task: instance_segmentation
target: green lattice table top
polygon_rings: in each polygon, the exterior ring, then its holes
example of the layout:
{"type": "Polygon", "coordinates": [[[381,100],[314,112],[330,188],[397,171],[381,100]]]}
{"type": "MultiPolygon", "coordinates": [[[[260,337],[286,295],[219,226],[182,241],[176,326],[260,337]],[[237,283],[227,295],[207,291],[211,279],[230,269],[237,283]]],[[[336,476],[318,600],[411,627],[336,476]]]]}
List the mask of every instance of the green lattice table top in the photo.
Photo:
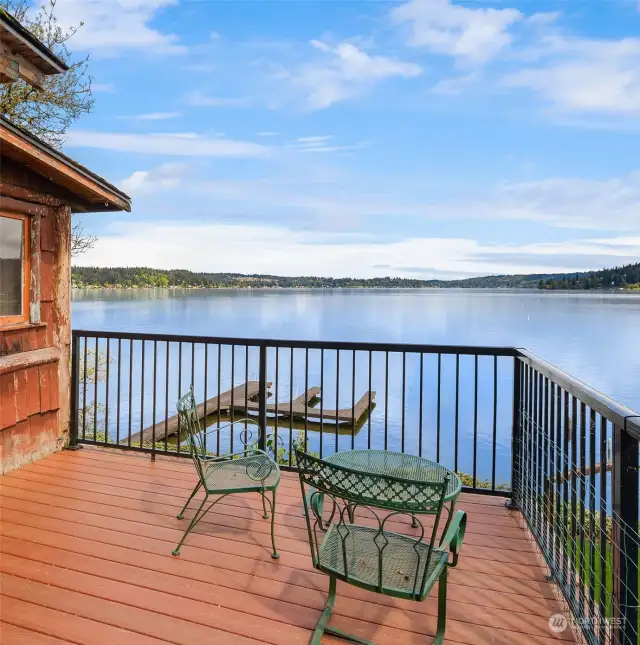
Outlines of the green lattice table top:
{"type": "Polygon", "coordinates": [[[438,463],[425,458],[391,451],[377,450],[356,450],[354,451],[341,451],[325,458],[327,462],[364,473],[374,475],[382,475],[402,479],[424,482],[443,482],[447,472],[450,478],[444,502],[454,501],[458,497],[462,486],[459,477],[452,471],[438,463]]]}

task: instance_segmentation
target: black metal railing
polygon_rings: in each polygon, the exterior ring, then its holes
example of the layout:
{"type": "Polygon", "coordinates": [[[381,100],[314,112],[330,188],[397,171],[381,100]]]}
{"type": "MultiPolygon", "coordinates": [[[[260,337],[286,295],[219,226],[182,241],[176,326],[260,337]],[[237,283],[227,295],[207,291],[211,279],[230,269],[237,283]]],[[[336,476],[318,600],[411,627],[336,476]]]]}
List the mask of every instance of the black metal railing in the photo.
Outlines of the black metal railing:
{"type": "Polygon", "coordinates": [[[205,426],[222,428],[207,449],[216,455],[234,451],[246,424],[236,420],[250,416],[261,422],[263,447],[272,451],[284,467],[294,467],[295,446],[302,446],[321,456],[345,449],[366,448],[394,450],[431,457],[462,473],[467,489],[503,494],[511,488],[511,435],[513,424],[513,349],[503,348],[245,339],[76,331],[73,335],[72,409],[78,412],[72,420],[74,441],[148,452],[185,455],[188,449],[177,423],[175,404],[180,394],[193,383],[205,426]]]}
{"type": "Polygon", "coordinates": [[[569,606],[572,619],[590,644],[638,645],[638,447],[640,416],[524,350],[512,348],[274,340],[74,331],[72,350],[71,444],[94,444],[158,455],[188,456],[175,408],[178,397],[193,383],[204,426],[220,430],[209,435],[207,450],[218,456],[241,448],[247,417],[255,418],[262,429],[259,446],[273,453],[284,468],[295,468],[295,447],[323,456],[342,450],[379,448],[429,457],[460,473],[465,490],[511,497],[510,505],[521,512],[569,606]]]}
{"type": "Polygon", "coordinates": [[[620,405],[527,351],[519,350],[514,366],[514,405],[515,409],[513,501],[523,515],[547,562],[553,579],[558,585],[569,605],[573,619],[589,643],[631,645],[638,645],[638,564],[639,458],[640,418],[635,412],[620,405]]]}

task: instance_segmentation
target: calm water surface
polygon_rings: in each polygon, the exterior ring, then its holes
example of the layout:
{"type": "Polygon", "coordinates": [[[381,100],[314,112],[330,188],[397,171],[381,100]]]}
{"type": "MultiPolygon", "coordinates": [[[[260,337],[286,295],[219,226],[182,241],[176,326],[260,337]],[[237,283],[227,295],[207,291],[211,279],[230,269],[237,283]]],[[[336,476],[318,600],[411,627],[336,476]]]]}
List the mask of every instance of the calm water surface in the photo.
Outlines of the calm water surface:
{"type": "MultiPolygon", "coordinates": [[[[640,294],[549,293],[497,290],[422,290],[168,291],[160,290],[112,291],[90,290],[73,293],[72,323],[75,329],[270,338],[395,342],[458,345],[488,345],[524,347],[631,408],[640,410],[640,294]]],[[[391,449],[400,447],[401,394],[398,389],[401,365],[393,358],[388,401],[382,402],[384,366],[374,360],[374,388],[378,393],[378,406],[372,416],[376,448],[387,407],[391,449]]],[[[491,441],[493,388],[490,359],[481,359],[480,393],[481,420],[479,427],[478,474],[488,478],[492,468],[491,441]]],[[[500,481],[508,480],[511,402],[506,395],[498,400],[497,455],[497,476],[500,481]]],[[[427,382],[424,398],[425,453],[435,457],[435,392],[430,391],[429,376],[435,374],[434,357],[425,357],[427,382]]],[[[439,452],[441,462],[455,459],[452,444],[454,399],[446,386],[442,393],[442,443],[439,452]]],[[[472,470],[473,406],[463,403],[460,412],[460,469],[472,470]]],[[[332,394],[329,377],[325,383],[326,398],[346,407],[351,406],[350,365],[341,365],[341,380],[349,385],[349,393],[332,394]]],[[[473,384],[473,358],[464,356],[460,365],[464,402],[470,401],[473,384]]],[[[283,379],[276,396],[280,400],[288,401],[290,388],[297,396],[304,388],[303,374],[297,375],[301,362],[296,358],[295,387],[283,379]]],[[[418,366],[407,361],[407,393],[417,399],[418,366]]],[[[408,450],[417,451],[416,430],[419,420],[410,414],[406,417],[408,450]]],[[[358,362],[356,399],[367,389],[366,361],[358,362]]],[[[510,369],[500,369],[499,386],[510,392],[510,369]]],[[[310,380],[319,380],[318,361],[311,359],[310,380]]],[[[443,376],[451,379],[453,364],[443,360],[443,376]]],[[[355,444],[366,447],[366,430],[358,433],[355,444]]],[[[150,421],[137,418],[135,408],[133,423],[145,425],[150,421]]],[[[289,370],[285,355],[280,369],[284,375],[289,370]]],[[[325,438],[333,449],[335,435],[325,438]]],[[[309,439],[317,450],[318,438],[309,439]]],[[[338,438],[349,443],[352,437],[338,438]]]]}
{"type": "Polygon", "coordinates": [[[640,294],[543,293],[499,290],[374,290],[308,291],[93,291],[74,291],[72,324],[75,329],[150,332],[200,335],[298,339],[516,346],[524,347],[630,407],[640,410],[640,294]]]}

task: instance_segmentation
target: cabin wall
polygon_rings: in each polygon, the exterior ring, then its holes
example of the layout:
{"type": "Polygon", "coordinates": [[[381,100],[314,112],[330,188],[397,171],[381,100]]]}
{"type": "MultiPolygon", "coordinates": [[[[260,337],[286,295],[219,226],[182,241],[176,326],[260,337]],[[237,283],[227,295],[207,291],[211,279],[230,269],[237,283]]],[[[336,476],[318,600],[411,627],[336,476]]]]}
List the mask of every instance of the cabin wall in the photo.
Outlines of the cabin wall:
{"type": "Polygon", "coordinates": [[[68,442],[69,424],[70,345],[70,263],[71,209],[58,188],[42,177],[9,160],[1,158],[2,180],[0,184],[0,211],[28,214],[31,221],[31,294],[29,310],[30,322],[9,326],[0,324],[0,473],[5,473],[61,449],[68,442]]]}

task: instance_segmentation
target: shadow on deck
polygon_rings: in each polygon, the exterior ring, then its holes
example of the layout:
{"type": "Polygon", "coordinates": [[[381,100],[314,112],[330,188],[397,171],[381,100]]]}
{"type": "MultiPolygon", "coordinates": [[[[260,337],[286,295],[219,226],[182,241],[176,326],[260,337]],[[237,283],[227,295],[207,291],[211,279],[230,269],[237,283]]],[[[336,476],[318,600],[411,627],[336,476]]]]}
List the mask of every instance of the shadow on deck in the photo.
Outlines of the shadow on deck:
{"type": "MultiPolygon", "coordinates": [[[[326,597],[329,579],[312,568],[296,475],[284,472],[278,492],[276,532],[281,559],[275,563],[269,556],[269,522],[262,519],[259,496],[231,496],[217,505],[187,540],[179,559],[170,555],[185,526],[175,517],[195,482],[193,466],[185,460],[159,457],[154,464],[146,457],[86,447],[78,452],[62,452],[0,477],[1,553],[0,643],[55,645],[70,642],[80,645],[148,645],[166,643],[185,645],[306,645],[326,597]]],[[[445,642],[473,645],[548,645],[574,641],[570,630],[555,635],[549,628],[549,616],[561,612],[536,550],[519,524],[518,514],[505,510],[502,498],[462,493],[457,506],[468,513],[468,529],[458,568],[450,571],[447,633],[445,642]]],[[[436,626],[436,592],[421,604],[389,598],[339,583],[337,604],[332,624],[384,645],[431,645],[436,626]]],[[[328,636],[322,641],[328,645],[344,643],[328,636]]]]}

